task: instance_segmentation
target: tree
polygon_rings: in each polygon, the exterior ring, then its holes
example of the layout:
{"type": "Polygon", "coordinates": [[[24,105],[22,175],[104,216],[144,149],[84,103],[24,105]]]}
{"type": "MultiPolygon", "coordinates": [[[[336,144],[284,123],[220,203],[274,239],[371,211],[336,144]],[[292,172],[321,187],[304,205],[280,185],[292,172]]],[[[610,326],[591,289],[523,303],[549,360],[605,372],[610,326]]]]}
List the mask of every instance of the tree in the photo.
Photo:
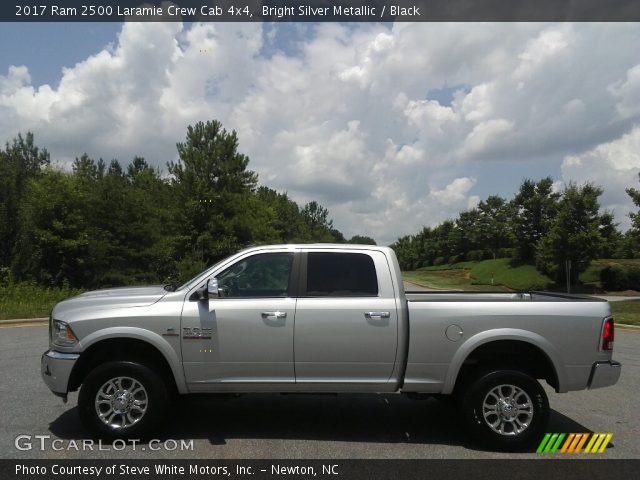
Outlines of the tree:
{"type": "Polygon", "coordinates": [[[396,254],[400,267],[404,271],[418,268],[419,259],[415,249],[414,237],[410,236],[402,236],[390,246],[396,254]]]}
{"type": "Polygon", "coordinates": [[[537,244],[547,233],[558,209],[559,192],[553,192],[553,181],[551,177],[547,177],[537,182],[528,179],[524,180],[511,203],[513,216],[512,217],[513,232],[515,239],[515,259],[523,262],[531,262],[535,260],[537,244]]]}
{"type": "Polygon", "coordinates": [[[46,149],[41,151],[34,143],[34,137],[32,133],[27,133],[25,137],[19,134],[11,144],[7,143],[4,150],[0,149],[0,246],[0,267],[7,266],[11,263],[12,256],[16,247],[16,240],[19,235],[19,207],[24,199],[25,193],[29,180],[39,175],[45,167],[50,164],[50,156],[46,149]]]}
{"type": "Polygon", "coordinates": [[[455,228],[452,234],[454,236],[457,247],[457,254],[466,258],[470,252],[481,250],[479,229],[480,221],[480,211],[476,208],[460,213],[455,222],[455,228]]]}
{"type": "Polygon", "coordinates": [[[452,256],[457,252],[458,247],[455,243],[456,237],[453,233],[455,229],[455,223],[451,220],[445,220],[444,222],[431,230],[431,239],[435,256],[432,263],[447,263],[452,256]]]}
{"type": "MultiPolygon", "coordinates": [[[[630,187],[625,190],[627,194],[628,194],[635,205],[640,208],[640,190],[630,187]]],[[[640,211],[635,213],[631,212],[629,215],[632,220],[632,228],[640,234],[640,211]]],[[[638,175],[640,181],[640,172],[638,175]]]]}
{"type": "Polygon", "coordinates": [[[476,224],[478,239],[477,241],[481,249],[491,253],[494,259],[498,256],[500,250],[509,247],[513,244],[513,236],[509,220],[511,217],[510,206],[503,197],[495,196],[490,196],[485,200],[480,202],[478,206],[478,219],[476,224]]]}
{"type": "Polygon", "coordinates": [[[274,237],[274,230],[268,226],[272,215],[255,200],[254,191],[257,184],[257,174],[248,169],[249,157],[238,152],[238,140],[236,132],[227,132],[217,120],[189,126],[185,142],[177,144],[179,162],[169,162],[168,167],[177,200],[181,206],[177,212],[179,225],[185,235],[177,257],[188,255],[208,264],[251,243],[265,241],[274,237]]]}
{"type": "MultiPolygon", "coordinates": [[[[622,238],[620,247],[624,256],[631,258],[640,255],[640,211],[636,212],[630,212],[629,215],[632,221],[632,226],[626,233],[623,239],[622,238]]],[[[626,189],[626,192],[634,203],[636,207],[640,208],[640,190],[631,187],[626,189]]],[[[640,172],[639,174],[639,180],[640,178],[640,172]]]]}
{"type": "Polygon", "coordinates": [[[333,228],[333,221],[329,217],[329,213],[327,209],[314,200],[306,204],[301,211],[302,217],[310,232],[310,240],[318,242],[336,242],[345,241],[341,233],[333,228]]]}
{"type": "Polygon", "coordinates": [[[598,199],[602,193],[602,189],[588,182],[580,187],[570,183],[564,190],[558,204],[557,213],[551,224],[548,232],[536,245],[536,262],[538,269],[554,278],[560,284],[566,279],[565,261],[571,261],[571,283],[576,284],[579,274],[585,270],[593,259],[598,258],[605,242],[602,229],[607,228],[611,218],[609,213],[600,214],[598,199]]]}
{"type": "Polygon", "coordinates": [[[349,239],[347,243],[351,244],[372,245],[377,245],[376,241],[372,238],[368,236],[360,235],[354,235],[349,239]]]}
{"type": "Polygon", "coordinates": [[[94,269],[92,264],[96,258],[94,252],[90,252],[91,235],[86,220],[86,211],[87,202],[86,193],[81,189],[75,176],[53,169],[49,169],[40,175],[29,180],[20,211],[21,228],[19,238],[20,247],[14,256],[12,266],[15,277],[21,280],[30,279],[46,286],[59,286],[66,282],[75,286],[94,285],[94,269]]]}
{"type": "Polygon", "coordinates": [[[273,219],[272,225],[277,235],[279,241],[285,243],[302,243],[311,241],[311,232],[300,210],[299,206],[284,193],[280,193],[266,186],[262,186],[257,189],[256,196],[258,201],[270,211],[273,219]]]}

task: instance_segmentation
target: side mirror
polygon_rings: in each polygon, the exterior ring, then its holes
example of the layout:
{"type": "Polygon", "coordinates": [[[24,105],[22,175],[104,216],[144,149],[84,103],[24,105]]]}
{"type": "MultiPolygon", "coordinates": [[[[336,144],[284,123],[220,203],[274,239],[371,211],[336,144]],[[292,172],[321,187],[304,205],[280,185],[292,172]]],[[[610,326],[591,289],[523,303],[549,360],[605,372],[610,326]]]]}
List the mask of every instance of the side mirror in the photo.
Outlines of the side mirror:
{"type": "Polygon", "coordinates": [[[210,278],[207,282],[207,298],[217,298],[220,296],[219,291],[218,280],[214,277],[215,278],[210,278]]]}

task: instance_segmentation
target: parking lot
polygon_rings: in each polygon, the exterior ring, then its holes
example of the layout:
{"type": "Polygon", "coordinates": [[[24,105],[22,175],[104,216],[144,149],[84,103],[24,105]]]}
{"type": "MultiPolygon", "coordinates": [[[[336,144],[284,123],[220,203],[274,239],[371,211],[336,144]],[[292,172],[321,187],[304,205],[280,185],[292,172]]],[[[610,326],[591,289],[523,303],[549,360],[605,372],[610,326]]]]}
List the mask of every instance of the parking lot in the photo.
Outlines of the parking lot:
{"type": "MultiPolygon", "coordinates": [[[[505,454],[485,451],[469,443],[464,431],[457,420],[459,414],[452,403],[433,400],[414,400],[397,395],[254,395],[218,397],[188,397],[179,401],[168,414],[166,427],[158,438],[159,442],[122,445],[95,445],[93,450],[81,450],[82,440],[87,438],[80,424],[76,408],[77,394],[71,394],[67,405],[51,394],[41,380],[39,369],[40,356],[47,346],[47,326],[0,327],[1,412],[0,456],[7,458],[271,458],[291,459],[302,458],[534,458],[536,453],[505,454]],[[15,447],[15,438],[26,434],[18,443],[24,449],[31,441],[31,449],[21,450],[15,447]],[[180,449],[181,440],[192,449],[180,449]]],[[[613,441],[599,458],[640,458],[640,400],[640,332],[620,330],[616,330],[615,359],[623,363],[622,379],[614,387],[598,390],[558,394],[548,389],[552,413],[549,432],[613,432],[613,441]]]]}

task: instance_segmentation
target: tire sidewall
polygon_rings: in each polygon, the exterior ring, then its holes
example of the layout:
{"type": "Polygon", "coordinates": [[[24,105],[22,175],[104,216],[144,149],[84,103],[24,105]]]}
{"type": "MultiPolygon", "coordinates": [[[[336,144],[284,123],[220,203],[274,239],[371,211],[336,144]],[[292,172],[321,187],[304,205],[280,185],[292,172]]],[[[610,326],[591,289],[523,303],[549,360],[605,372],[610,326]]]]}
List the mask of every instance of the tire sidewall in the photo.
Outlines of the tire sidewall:
{"type": "Polygon", "coordinates": [[[481,446],[506,451],[519,451],[532,446],[534,442],[539,441],[546,428],[549,416],[549,405],[547,396],[544,390],[537,380],[522,372],[514,370],[497,370],[483,373],[479,376],[477,380],[469,385],[467,393],[464,397],[463,406],[466,423],[474,436],[481,446]],[[534,408],[532,422],[521,434],[510,436],[500,434],[491,429],[484,419],[482,408],[487,393],[497,386],[503,384],[514,385],[524,390],[531,399],[534,408]]]}
{"type": "Polygon", "coordinates": [[[168,393],[165,383],[159,375],[149,368],[142,364],[130,361],[118,361],[104,364],[96,368],[89,373],[83,383],[78,399],[78,407],[81,420],[85,428],[100,438],[111,439],[136,439],[143,438],[150,433],[152,427],[158,425],[168,405],[168,393]],[[133,425],[123,429],[115,429],[108,426],[99,419],[95,407],[95,399],[98,391],[106,382],[116,377],[130,377],[141,383],[147,392],[148,400],[148,406],[143,418],[133,425]]]}

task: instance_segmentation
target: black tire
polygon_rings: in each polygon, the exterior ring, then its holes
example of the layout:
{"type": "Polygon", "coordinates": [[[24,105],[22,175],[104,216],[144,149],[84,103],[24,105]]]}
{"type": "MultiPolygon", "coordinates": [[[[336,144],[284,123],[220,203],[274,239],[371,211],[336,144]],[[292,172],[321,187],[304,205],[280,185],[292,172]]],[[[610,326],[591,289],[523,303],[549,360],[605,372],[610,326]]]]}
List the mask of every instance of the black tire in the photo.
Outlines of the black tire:
{"type": "Polygon", "coordinates": [[[462,394],[462,406],[466,425],[481,447],[504,451],[521,451],[531,447],[541,439],[547,426],[550,411],[547,395],[537,380],[522,372],[514,370],[494,370],[481,373],[474,379],[470,381],[462,394]],[[500,403],[498,396],[504,400],[500,403]],[[525,405],[532,405],[528,409],[525,405]]]}
{"type": "Polygon", "coordinates": [[[161,423],[170,398],[166,384],[161,376],[145,365],[131,361],[114,361],[98,366],[88,374],[84,381],[78,397],[78,406],[80,418],[84,427],[99,438],[110,439],[121,438],[126,439],[143,438],[161,423]],[[129,405],[129,415],[115,412],[113,404],[103,396],[99,407],[95,404],[99,391],[113,392],[115,384],[121,387],[111,398],[118,398],[116,406],[126,409],[125,405],[129,405]],[[98,409],[102,411],[104,418],[113,417],[111,425],[101,419],[98,409]],[[111,384],[107,383],[115,379],[121,379],[111,384]],[[115,413],[111,417],[109,408],[115,413]]]}

